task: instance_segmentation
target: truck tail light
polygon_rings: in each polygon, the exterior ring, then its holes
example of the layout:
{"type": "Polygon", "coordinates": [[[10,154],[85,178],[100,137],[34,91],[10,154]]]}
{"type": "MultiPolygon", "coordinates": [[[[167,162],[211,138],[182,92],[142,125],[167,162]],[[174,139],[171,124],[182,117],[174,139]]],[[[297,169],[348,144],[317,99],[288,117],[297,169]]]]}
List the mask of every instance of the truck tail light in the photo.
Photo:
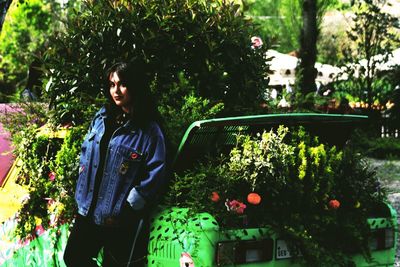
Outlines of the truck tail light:
{"type": "Polygon", "coordinates": [[[394,246],[394,237],[395,237],[393,228],[385,228],[381,229],[373,230],[372,235],[369,244],[371,250],[381,250],[391,248],[394,246]]]}
{"type": "Polygon", "coordinates": [[[266,239],[262,240],[253,240],[231,241],[226,241],[217,243],[216,261],[218,266],[249,263],[263,262],[272,260],[273,250],[273,239],[266,239]]]}

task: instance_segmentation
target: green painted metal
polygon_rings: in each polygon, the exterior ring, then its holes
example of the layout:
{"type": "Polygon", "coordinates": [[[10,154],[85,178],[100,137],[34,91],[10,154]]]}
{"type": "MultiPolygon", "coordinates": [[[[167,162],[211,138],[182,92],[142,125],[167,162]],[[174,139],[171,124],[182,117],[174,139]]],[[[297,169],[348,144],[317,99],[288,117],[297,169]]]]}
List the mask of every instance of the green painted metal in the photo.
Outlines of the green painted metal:
{"type": "MultiPolygon", "coordinates": [[[[68,238],[71,225],[69,224],[65,224],[60,226],[46,230],[43,234],[31,241],[26,245],[15,251],[14,255],[3,263],[0,267],[66,267],[63,258],[64,251],[68,238]]],[[[103,251],[101,250],[96,260],[97,265],[101,266],[103,255],[103,251]]]]}
{"type": "Polygon", "coordinates": [[[12,258],[9,259],[3,263],[2,267],[14,267],[18,266],[29,267],[50,267],[57,266],[64,267],[65,265],[63,261],[63,252],[67,241],[69,225],[65,224],[58,228],[54,228],[44,232],[44,233],[35,239],[29,242],[29,244],[21,248],[16,251],[12,258]]]}
{"type": "MultiPolygon", "coordinates": [[[[196,266],[205,267],[213,267],[218,266],[216,262],[216,255],[218,244],[225,242],[233,242],[271,239],[273,244],[272,259],[268,261],[259,263],[237,264],[227,264],[222,266],[253,267],[272,267],[301,266],[293,262],[292,258],[280,259],[277,258],[279,247],[278,243],[279,237],[269,228],[233,229],[221,229],[214,217],[207,213],[192,213],[186,208],[168,208],[166,207],[153,218],[150,235],[148,265],[150,267],[167,267],[180,266],[179,260],[183,251],[190,254],[196,266]]],[[[368,261],[361,255],[354,255],[353,259],[357,267],[366,266],[393,266],[396,252],[396,243],[392,248],[376,251],[372,251],[372,261],[368,261]]],[[[397,240],[397,216],[395,210],[388,204],[391,213],[391,217],[373,218],[368,219],[371,229],[377,229],[390,228],[394,230],[394,240],[397,240]]]]}
{"type": "Polygon", "coordinates": [[[166,208],[155,217],[151,227],[149,246],[148,266],[179,266],[179,260],[182,252],[187,252],[197,259],[196,266],[212,266],[214,251],[214,243],[218,240],[219,230],[218,222],[208,213],[201,213],[193,214],[186,208],[166,208]]]}

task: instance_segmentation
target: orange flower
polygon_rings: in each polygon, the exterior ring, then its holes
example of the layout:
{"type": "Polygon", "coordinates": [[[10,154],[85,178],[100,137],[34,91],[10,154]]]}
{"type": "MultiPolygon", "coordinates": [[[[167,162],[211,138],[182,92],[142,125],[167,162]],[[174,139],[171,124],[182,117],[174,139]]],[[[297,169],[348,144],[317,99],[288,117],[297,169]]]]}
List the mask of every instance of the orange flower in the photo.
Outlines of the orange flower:
{"type": "Polygon", "coordinates": [[[338,209],[340,206],[340,202],[338,200],[334,199],[332,200],[330,200],[329,203],[329,207],[333,209],[338,209]]]}
{"type": "Polygon", "coordinates": [[[212,192],[211,197],[210,197],[213,202],[218,202],[220,199],[220,197],[218,193],[216,192],[212,192]]]}
{"type": "Polygon", "coordinates": [[[247,199],[248,203],[255,205],[258,205],[261,201],[261,196],[258,194],[253,192],[248,194],[247,199]]]}

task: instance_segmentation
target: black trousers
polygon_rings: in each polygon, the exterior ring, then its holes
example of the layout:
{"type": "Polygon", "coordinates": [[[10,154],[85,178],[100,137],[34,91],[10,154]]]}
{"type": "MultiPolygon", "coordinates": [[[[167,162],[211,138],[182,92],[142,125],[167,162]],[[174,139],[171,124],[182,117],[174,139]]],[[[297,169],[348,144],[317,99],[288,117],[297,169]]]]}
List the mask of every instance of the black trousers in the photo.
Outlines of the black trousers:
{"type": "Polygon", "coordinates": [[[94,224],[92,218],[79,215],[78,214],[72,229],[64,252],[64,262],[69,267],[87,267],[98,266],[96,262],[99,252],[103,247],[103,261],[101,266],[108,267],[120,267],[124,266],[137,267],[143,267],[146,261],[148,238],[148,222],[147,217],[141,213],[137,213],[129,207],[125,207],[123,213],[119,218],[116,226],[101,226],[94,224]],[[139,231],[133,255],[129,263],[133,242],[137,232],[139,231]],[[141,220],[142,222],[142,228],[138,229],[141,220]]]}

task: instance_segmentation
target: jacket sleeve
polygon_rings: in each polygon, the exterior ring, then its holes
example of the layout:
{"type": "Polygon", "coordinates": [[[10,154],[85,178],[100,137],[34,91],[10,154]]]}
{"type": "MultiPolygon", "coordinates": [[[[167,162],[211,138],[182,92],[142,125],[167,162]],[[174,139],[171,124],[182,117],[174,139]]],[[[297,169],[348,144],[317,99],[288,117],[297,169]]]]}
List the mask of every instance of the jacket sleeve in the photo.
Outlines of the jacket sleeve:
{"type": "Polygon", "coordinates": [[[158,190],[165,184],[166,174],[166,150],[164,137],[162,135],[158,135],[150,138],[148,147],[146,151],[145,163],[143,175],[140,184],[132,189],[129,194],[127,200],[133,209],[139,210],[150,200],[156,199],[158,190]]]}

